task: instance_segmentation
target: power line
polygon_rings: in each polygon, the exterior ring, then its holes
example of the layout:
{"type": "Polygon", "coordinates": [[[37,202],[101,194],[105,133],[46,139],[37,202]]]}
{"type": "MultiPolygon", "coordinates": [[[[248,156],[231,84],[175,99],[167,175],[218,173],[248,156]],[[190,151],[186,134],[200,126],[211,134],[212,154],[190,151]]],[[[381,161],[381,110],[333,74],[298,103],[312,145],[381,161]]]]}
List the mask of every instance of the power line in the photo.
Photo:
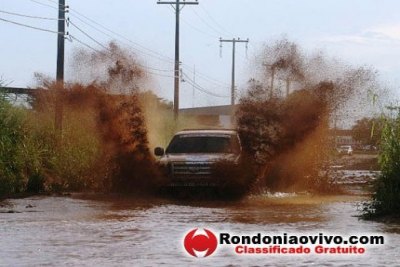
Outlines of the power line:
{"type": "Polygon", "coordinates": [[[213,38],[219,38],[219,36],[209,33],[198,28],[190,23],[186,20],[182,18],[181,18],[183,22],[193,29],[205,35],[209,36],[213,38]]]}
{"type": "Polygon", "coordinates": [[[222,46],[222,42],[227,42],[232,43],[232,68],[231,87],[231,105],[233,106],[235,103],[235,61],[235,49],[236,43],[245,43],[246,45],[246,51],[247,49],[247,45],[250,39],[244,40],[239,39],[241,38],[225,39],[220,38],[220,42],[222,46]]]}
{"type": "MultiPolygon", "coordinates": [[[[71,11],[71,12],[75,13],[89,21],[96,25],[113,34],[129,42],[130,43],[140,47],[145,50],[156,55],[157,55],[162,58],[166,58],[163,60],[166,60],[170,62],[173,62],[173,59],[165,56],[144,46],[137,43],[114,31],[95,21],[86,16],[79,12],[74,9],[70,9],[71,11]]],[[[140,49],[136,48],[136,50],[140,51],[143,53],[140,49]]]]}
{"type": "MultiPolygon", "coordinates": [[[[174,63],[174,60],[171,58],[161,54],[156,51],[147,48],[114,31],[97,22],[90,18],[75,10],[76,9],[68,8],[71,10],[70,15],[80,20],[84,23],[109,37],[114,38],[109,34],[97,28],[99,27],[132,44],[140,47],[150,52],[145,52],[137,48],[130,45],[129,46],[140,52],[144,54],[163,61],[170,63],[174,63]],[[99,26],[97,27],[89,23],[84,21],[80,18],[78,16],[82,17],[94,24],[99,26]],[[76,13],[77,15],[72,14],[76,13]]],[[[217,84],[227,85],[227,84],[216,79],[212,77],[202,73],[197,70],[196,73],[199,77],[217,84]]],[[[194,71],[191,66],[184,63],[180,64],[186,67],[192,74],[194,71]]],[[[55,2],[50,0],[46,1],[55,2]]],[[[214,36],[217,37],[219,36],[214,36]]]]}
{"type": "Polygon", "coordinates": [[[35,19],[50,20],[54,20],[56,21],[60,19],[57,18],[53,18],[45,17],[35,16],[27,15],[19,13],[10,12],[8,11],[0,10],[0,13],[22,17],[30,18],[35,19]]]}
{"type": "Polygon", "coordinates": [[[44,6],[54,9],[58,10],[58,7],[56,7],[43,3],[39,1],[33,0],[28,0],[30,1],[38,4],[44,6]]]}
{"type": "Polygon", "coordinates": [[[9,20],[2,18],[0,18],[0,20],[6,22],[11,23],[16,25],[33,29],[41,31],[53,33],[60,34],[64,35],[66,33],[50,30],[33,26],[17,22],[9,20]]]}
{"type": "MultiPolygon", "coordinates": [[[[173,60],[169,59],[167,59],[164,57],[158,56],[142,50],[132,45],[132,44],[136,45],[136,43],[132,41],[127,38],[123,38],[118,36],[120,40],[122,39],[125,41],[121,41],[136,51],[140,53],[165,62],[169,63],[173,63],[173,60]]],[[[113,39],[118,35],[114,34],[114,36],[106,32],[82,19],[79,15],[71,14],[70,15],[76,19],[77,19],[86,25],[92,28],[106,36],[107,36],[112,39],[113,39]]],[[[102,27],[103,29],[105,28],[103,27],[102,27]]]]}
{"type": "Polygon", "coordinates": [[[193,81],[190,77],[185,74],[182,74],[186,77],[185,80],[186,82],[193,86],[197,90],[207,94],[215,97],[226,98],[230,97],[231,96],[225,95],[223,95],[217,94],[206,89],[202,87],[193,81]]]}
{"type": "MultiPolygon", "coordinates": [[[[83,23],[91,27],[105,35],[111,38],[115,38],[113,36],[103,31],[98,28],[99,27],[111,33],[120,38],[125,40],[130,43],[140,47],[145,50],[158,55],[158,57],[143,51],[135,47],[131,46],[131,47],[140,52],[149,56],[155,57],[161,60],[166,61],[170,63],[173,63],[173,59],[165,56],[144,46],[137,43],[118,33],[97,22],[74,9],[70,8],[70,7],[65,5],[65,7],[68,7],[70,11],[70,15],[75,18],[79,20],[83,23]],[[92,25],[93,24],[94,24],[98,26],[98,27],[92,25]],[[85,20],[81,19],[84,18],[85,20]],[[90,23],[86,22],[89,21],[90,23]]],[[[47,4],[45,4],[36,0],[29,0],[36,3],[42,5],[56,9],[55,7],[47,4]]],[[[50,0],[46,0],[48,1],[58,5],[58,3],[54,1],[50,0]]]]}
{"type": "MultiPolygon", "coordinates": [[[[69,19],[69,23],[79,31],[91,40],[106,50],[111,52],[110,48],[105,46],[79,27],[70,20],[69,19]]],[[[143,68],[152,70],[156,71],[165,72],[172,72],[172,70],[160,69],[147,66],[143,65],[139,63],[135,63],[138,65],[143,68]]]]}
{"type": "Polygon", "coordinates": [[[100,46],[105,49],[108,50],[109,48],[105,46],[101,43],[92,37],[84,31],[79,27],[76,25],[70,20],[68,20],[69,23],[79,31],[85,35],[87,37],[100,46]]]}
{"type": "MultiPolygon", "coordinates": [[[[202,72],[197,72],[197,76],[198,75],[200,79],[208,81],[217,85],[229,86],[228,84],[215,79],[207,75],[200,73],[202,72]]],[[[186,20],[182,18],[180,19],[190,27],[199,32],[212,37],[215,38],[219,38],[219,36],[206,32],[196,27],[191,24],[186,20]]],[[[195,69],[193,68],[192,70],[190,66],[184,63],[183,63],[180,65],[187,67],[188,71],[194,74],[196,73],[195,69]]],[[[175,10],[172,6],[170,7],[175,10]]]]}
{"type": "Polygon", "coordinates": [[[217,22],[206,9],[202,6],[199,7],[206,13],[206,14],[211,20],[212,21],[213,21],[215,25],[219,27],[222,31],[228,33],[230,35],[235,35],[233,34],[229,31],[228,31],[217,22]]]}
{"type": "Polygon", "coordinates": [[[63,4],[61,4],[53,0],[47,0],[45,1],[51,2],[59,6],[65,7],[69,7],[67,5],[63,4]]]}
{"type": "MultiPolygon", "coordinates": [[[[70,11],[70,16],[78,20],[99,32],[111,38],[117,37],[126,41],[125,43],[135,50],[143,54],[157,59],[169,63],[174,63],[174,59],[173,59],[158,52],[148,48],[138,43],[133,41],[126,37],[114,31],[94,20],[88,17],[75,9],[74,9],[66,5],[64,7],[68,7],[70,11]],[[134,46],[136,46],[143,48],[141,49],[134,46]]],[[[218,85],[229,86],[227,83],[223,82],[197,70],[196,69],[196,74],[199,78],[218,85]]],[[[29,0],[41,5],[56,9],[56,7],[40,2],[36,0],[29,0]]],[[[189,65],[185,63],[181,63],[181,65],[186,67],[189,72],[194,73],[193,68],[189,65]]],[[[58,6],[58,2],[51,0],[45,0],[53,3],[58,6]]],[[[213,37],[217,37],[216,35],[213,37]]]]}
{"type": "MultiPolygon", "coordinates": [[[[80,20],[84,23],[109,37],[114,38],[110,34],[106,33],[89,23],[84,21],[80,18],[78,16],[82,17],[94,24],[122,39],[130,43],[140,47],[150,52],[145,52],[137,48],[130,45],[134,49],[144,54],[163,61],[170,63],[174,63],[174,60],[171,58],[161,54],[156,51],[147,48],[114,31],[86,16],[74,9],[68,8],[71,10],[70,15],[80,20]],[[76,13],[77,15],[72,14],[76,13]]],[[[227,84],[216,79],[212,77],[202,73],[196,70],[196,74],[206,80],[214,82],[214,83],[227,85],[227,84]]],[[[186,67],[192,73],[194,72],[192,68],[188,65],[184,63],[181,64],[186,67]]],[[[55,2],[50,0],[46,1],[55,2]]],[[[219,36],[214,36],[217,37],[219,36]]]]}
{"type": "MultiPolygon", "coordinates": [[[[132,42],[132,41],[117,33],[100,24],[77,11],[73,9],[69,8],[69,10],[74,12],[75,13],[97,25],[98,25],[104,29],[129,41],[132,42]]],[[[105,46],[79,27],[74,23],[69,20],[68,21],[69,23],[79,31],[94,42],[103,48],[108,51],[110,51],[108,47],[105,46]]],[[[172,72],[172,70],[169,70],[154,68],[140,64],[141,63],[135,63],[138,65],[143,68],[147,69],[148,72],[155,75],[166,77],[175,77],[173,76],[167,75],[163,75],[149,71],[150,70],[162,72],[172,72]]],[[[80,43],[93,50],[94,48],[83,42],[75,37],[72,38],[74,39],[80,43]]],[[[79,19],[84,23],[93,28],[95,28],[94,26],[89,24],[78,17],[72,14],[75,17],[79,19]]],[[[51,6],[48,5],[35,0],[29,0],[36,3],[51,7],[51,6]]],[[[53,3],[54,3],[58,5],[56,2],[51,0],[46,0],[53,3]]],[[[99,31],[108,36],[111,37],[111,36],[107,34],[100,30],[99,31]]],[[[100,52],[101,51],[95,49],[94,51],[100,52]]],[[[64,7],[68,7],[69,6],[63,5],[64,7]]]]}
{"type": "MultiPolygon", "coordinates": [[[[65,35],[65,32],[55,31],[37,27],[2,18],[0,16],[0,21],[2,21],[20,26],[42,31],[59,34],[65,35]]],[[[146,69],[146,72],[155,75],[165,77],[174,78],[174,76],[161,74],[150,71],[148,70],[161,71],[166,71],[170,72],[172,70],[165,70],[148,67],[141,64],[137,62],[134,63],[139,66],[146,69]]],[[[109,51],[110,50],[88,34],[75,24],[69,20],[67,21],[87,37],[105,49],[109,51]]],[[[96,49],[84,42],[72,35],[69,35],[70,39],[74,40],[88,48],[94,51],[101,53],[102,52],[96,49]]],[[[48,18],[31,16],[22,14],[4,11],[1,13],[10,13],[10,15],[14,15],[33,18],[50,19],[48,18]]],[[[30,1],[49,7],[54,8],[54,7],[34,0],[30,0],[30,1]]],[[[61,20],[65,21],[65,19],[53,19],[59,21],[61,20]]],[[[53,1],[48,0],[52,3],[53,1]]],[[[62,6],[66,7],[65,5],[62,6]]],[[[108,57],[112,58],[111,56],[108,57]]]]}
{"type": "Polygon", "coordinates": [[[194,1],[185,1],[181,2],[180,0],[170,1],[160,1],[160,0],[156,3],[164,5],[164,4],[173,5],[175,10],[175,40],[174,44],[175,48],[174,67],[174,99],[173,103],[174,115],[175,120],[179,119],[178,118],[179,112],[179,99],[180,101],[179,92],[180,82],[179,78],[180,58],[180,13],[182,9],[187,5],[199,5],[198,0],[194,1]]]}
{"type": "Polygon", "coordinates": [[[72,14],[71,16],[77,19],[86,25],[87,25],[99,32],[111,38],[113,38],[115,37],[105,32],[94,26],[93,26],[85,21],[81,18],[78,16],[76,16],[72,14]]]}
{"type": "MultiPolygon", "coordinates": [[[[81,40],[70,34],[69,35],[72,41],[73,40],[74,40],[97,53],[104,53],[103,52],[93,47],[81,40]]],[[[164,77],[174,78],[174,76],[161,74],[160,73],[156,73],[152,71],[148,71],[149,67],[147,67],[136,62],[134,63],[139,66],[147,69],[146,72],[151,74],[159,76],[164,77]]],[[[104,54],[108,57],[109,58],[114,60],[115,58],[108,54],[104,54]]],[[[155,69],[153,70],[157,70],[159,69],[155,69]]],[[[109,51],[109,49],[106,50],[109,51]]]]}
{"type": "Polygon", "coordinates": [[[194,10],[193,11],[194,13],[203,23],[204,24],[210,28],[212,30],[218,34],[222,35],[223,36],[227,35],[226,34],[217,29],[211,25],[204,19],[194,10]]]}
{"type": "MultiPolygon", "coordinates": [[[[203,30],[202,30],[199,28],[193,25],[188,21],[183,18],[181,18],[182,21],[191,28],[205,35],[209,36],[213,38],[219,38],[219,36],[215,35],[212,34],[203,30]]],[[[175,9],[171,4],[171,9],[175,10],[175,9]]]]}
{"type": "Polygon", "coordinates": [[[100,53],[102,52],[96,49],[84,42],[74,36],[70,34],[69,33],[69,38],[70,36],[71,40],[74,40],[88,48],[96,52],[100,53]]]}
{"type": "MultiPolygon", "coordinates": [[[[2,21],[14,24],[20,26],[42,31],[64,35],[66,33],[46,29],[33,26],[13,21],[6,19],[0,17],[0,21],[2,21]]],[[[149,67],[136,62],[137,65],[143,68],[145,68],[148,73],[164,77],[168,77],[172,78],[175,76],[161,74],[150,71],[149,70],[170,72],[173,70],[166,70],[154,68],[149,67]]],[[[108,51],[109,51],[109,48],[108,48],[92,37],[76,25],[70,21],[68,22],[71,23],[71,24],[87,37],[108,51]]],[[[72,35],[69,35],[72,41],[73,40],[74,40],[88,48],[99,53],[102,52],[96,49],[84,42],[72,35]]],[[[37,1],[31,0],[35,2],[37,1]]]]}
{"type": "MultiPolygon", "coordinates": [[[[199,72],[196,71],[196,76],[200,77],[199,78],[215,84],[218,85],[222,86],[229,87],[229,84],[215,79],[210,76],[208,76],[199,72]]],[[[193,71],[189,71],[192,73],[193,73],[193,71]]]]}
{"type": "MultiPolygon", "coordinates": [[[[142,68],[146,69],[146,72],[159,76],[164,77],[174,78],[174,76],[157,73],[153,72],[153,71],[166,71],[170,72],[170,70],[165,70],[153,68],[143,65],[137,62],[135,62],[135,64],[142,68]],[[154,70],[152,71],[150,70],[154,70]]],[[[90,49],[98,53],[103,53],[103,54],[105,53],[93,47],[79,39],[74,36],[70,34],[71,39],[74,40],[90,49]]],[[[108,58],[112,59],[116,59],[111,56],[112,55],[106,54],[105,54],[108,58]]],[[[110,51],[110,49],[102,45],[102,47],[108,51],[110,51]]],[[[96,42],[97,44],[97,41],[96,42]]]]}
{"type": "Polygon", "coordinates": [[[219,95],[211,92],[207,90],[202,87],[201,87],[197,84],[193,83],[189,81],[187,82],[191,85],[197,90],[201,92],[214,97],[223,98],[229,98],[229,96],[225,95],[219,95]]]}
{"type": "MultiPolygon", "coordinates": [[[[37,30],[43,31],[60,34],[66,34],[59,32],[50,30],[24,24],[2,18],[0,18],[1,21],[3,21],[21,26],[37,30]]],[[[173,78],[175,76],[161,74],[150,71],[149,70],[164,72],[172,72],[172,70],[167,70],[154,68],[143,65],[137,62],[136,63],[137,65],[143,68],[145,68],[148,73],[164,77],[171,77],[173,78]]],[[[68,21],[69,23],[77,29],[83,34],[97,44],[108,51],[110,51],[108,47],[105,46],[98,41],[83,30],[75,24],[69,20],[68,21]]],[[[92,50],[100,53],[102,51],[100,51],[96,49],[84,42],[72,35],[69,35],[72,41],[73,40],[74,40],[92,50]]],[[[47,6],[52,7],[50,6],[34,0],[30,0],[30,1],[47,6]]],[[[47,1],[54,2],[50,0],[49,0],[47,1]]]]}

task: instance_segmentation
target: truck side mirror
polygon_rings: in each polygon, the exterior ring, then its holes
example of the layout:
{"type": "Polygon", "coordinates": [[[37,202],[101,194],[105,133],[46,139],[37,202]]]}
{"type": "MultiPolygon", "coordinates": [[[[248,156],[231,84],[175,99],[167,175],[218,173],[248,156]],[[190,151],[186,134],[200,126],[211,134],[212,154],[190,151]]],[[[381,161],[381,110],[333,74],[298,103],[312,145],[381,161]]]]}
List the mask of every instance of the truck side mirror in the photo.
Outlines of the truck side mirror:
{"type": "Polygon", "coordinates": [[[157,156],[163,156],[165,152],[164,153],[164,149],[160,147],[156,147],[154,150],[154,154],[157,156]]]}

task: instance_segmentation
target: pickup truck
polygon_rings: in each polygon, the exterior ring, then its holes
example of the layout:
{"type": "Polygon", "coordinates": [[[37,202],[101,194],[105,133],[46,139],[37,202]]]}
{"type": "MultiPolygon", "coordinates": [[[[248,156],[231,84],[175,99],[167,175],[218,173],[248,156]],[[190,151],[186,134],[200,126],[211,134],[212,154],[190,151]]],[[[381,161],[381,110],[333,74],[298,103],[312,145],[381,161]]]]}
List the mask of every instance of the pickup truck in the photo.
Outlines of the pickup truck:
{"type": "Polygon", "coordinates": [[[177,187],[186,186],[212,186],[219,186],[218,181],[212,174],[213,167],[216,162],[226,162],[234,166],[238,164],[241,156],[241,148],[239,136],[235,130],[223,130],[203,129],[199,130],[184,130],[176,133],[165,150],[160,147],[155,148],[154,154],[159,157],[158,161],[167,179],[167,186],[177,187]]]}

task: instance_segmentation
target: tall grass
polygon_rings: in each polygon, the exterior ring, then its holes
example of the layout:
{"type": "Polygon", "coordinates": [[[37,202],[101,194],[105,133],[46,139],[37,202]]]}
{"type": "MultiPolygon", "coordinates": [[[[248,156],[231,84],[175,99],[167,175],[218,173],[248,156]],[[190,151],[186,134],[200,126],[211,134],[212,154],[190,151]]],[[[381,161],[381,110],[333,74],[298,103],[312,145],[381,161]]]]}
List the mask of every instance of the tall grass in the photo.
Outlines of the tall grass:
{"type": "Polygon", "coordinates": [[[373,197],[372,201],[364,206],[364,216],[368,218],[374,217],[389,216],[400,217],[400,113],[394,119],[384,118],[385,125],[382,133],[381,148],[379,159],[381,174],[378,178],[375,184],[373,197]]]}
{"type": "Polygon", "coordinates": [[[18,193],[24,190],[24,178],[26,170],[25,165],[25,154],[26,148],[23,144],[26,139],[26,132],[24,126],[26,119],[26,114],[23,110],[12,107],[10,103],[7,102],[5,95],[1,95],[0,98],[0,196],[12,192],[18,193]]]}
{"type": "Polygon", "coordinates": [[[98,181],[93,180],[93,172],[99,157],[100,145],[93,129],[94,122],[91,116],[71,111],[66,112],[64,119],[63,140],[61,144],[57,141],[57,137],[54,127],[54,113],[52,108],[39,111],[11,105],[3,94],[0,98],[0,197],[12,195],[25,192],[36,193],[45,191],[78,190],[93,188],[98,181]]]}
{"type": "Polygon", "coordinates": [[[41,168],[42,174],[45,181],[46,190],[51,191],[71,190],[78,191],[93,188],[97,182],[94,178],[93,172],[98,161],[101,148],[94,127],[95,122],[90,114],[85,114],[81,112],[66,109],[64,115],[63,123],[62,142],[57,141],[57,134],[54,129],[54,111],[38,112],[30,112],[29,127],[31,131],[31,137],[35,142],[39,143],[39,149],[35,152],[40,154],[41,168]]]}

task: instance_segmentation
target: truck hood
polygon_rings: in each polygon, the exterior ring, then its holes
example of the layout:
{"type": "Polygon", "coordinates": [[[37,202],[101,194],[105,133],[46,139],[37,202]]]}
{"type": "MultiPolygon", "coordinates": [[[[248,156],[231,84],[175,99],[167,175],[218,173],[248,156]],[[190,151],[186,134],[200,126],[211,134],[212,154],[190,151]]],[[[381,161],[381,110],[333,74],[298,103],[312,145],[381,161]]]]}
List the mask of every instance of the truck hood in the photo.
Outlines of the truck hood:
{"type": "Polygon", "coordinates": [[[239,156],[238,154],[215,153],[214,153],[212,154],[167,154],[163,156],[160,160],[160,163],[168,164],[166,163],[170,162],[215,162],[221,160],[225,160],[235,162],[238,160],[239,156]]]}

